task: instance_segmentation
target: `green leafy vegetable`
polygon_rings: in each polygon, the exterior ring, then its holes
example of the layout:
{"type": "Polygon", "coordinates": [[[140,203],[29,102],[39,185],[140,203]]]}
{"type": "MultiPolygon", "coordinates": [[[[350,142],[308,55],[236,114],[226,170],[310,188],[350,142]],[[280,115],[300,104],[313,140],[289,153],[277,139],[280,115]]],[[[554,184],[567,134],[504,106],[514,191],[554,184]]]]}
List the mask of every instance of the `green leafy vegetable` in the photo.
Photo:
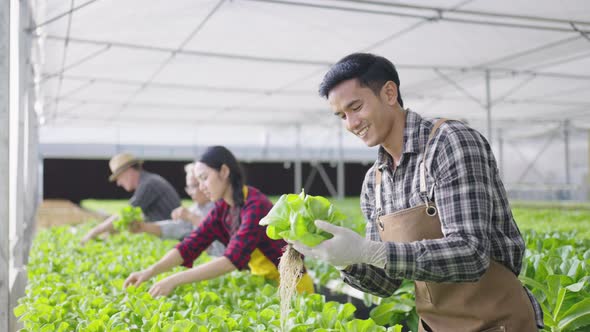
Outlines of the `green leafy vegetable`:
{"type": "Polygon", "coordinates": [[[267,225],[267,235],[272,239],[286,239],[300,242],[307,246],[315,246],[323,241],[332,237],[332,235],[317,228],[314,223],[315,220],[324,220],[336,225],[347,227],[345,215],[336,210],[335,206],[327,199],[321,196],[316,196],[306,195],[303,190],[300,194],[285,194],[281,196],[277,202],[265,217],[261,219],[260,225],[267,225]]]}
{"type": "Polygon", "coordinates": [[[133,221],[143,222],[143,213],[141,207],[134,207],[129,205],[123,208],[119,212],[119,218],[113,222],[113,226],[117,231],[121,231],[127,229],[133,221]]]}
{"type": "MultiPolygon", "coordinates": [[[[206,281],[178,286],[168,297],[152,298],[147,291],[156,282],[185,269],[179,266],[138,286],[122,287],[125,278],[132,272],[157,262],[177,241],[162,240],[145,233],[136,234],[116,235],[103,242],[89,242],[84,247],[79,246],[80,237],[95,225],[88,223],[74,227],[63,226],[40,230],[36,235],[27,267],[28,282],[25,296],[19,300],[14,312],[25,328],[20,331],[51,332],[97,331],[122,332],[126,331],[137,332],[141,331],[162,332],[186,331],[205,332],[212,331],[281,332],[279,319],[280,309],[276,282],[254,275],[237,271],[206,281]]],[[[327,332],[352,331],[344,329],[350,321],[354,321],[354,305],[327,301],[321,294],[304,294],[296,298],[297,310],[289,311],[288,322],[284,331],[323,331],[327,332]]],[[[203,264],[211,259],[203,253],[194,264],[203,264]]],[[[375,326],[367,331],[384,331],[385,327],[375,326]]],[[[360,321],[353,326],[363,326],[371,323],[360,321]]]]}

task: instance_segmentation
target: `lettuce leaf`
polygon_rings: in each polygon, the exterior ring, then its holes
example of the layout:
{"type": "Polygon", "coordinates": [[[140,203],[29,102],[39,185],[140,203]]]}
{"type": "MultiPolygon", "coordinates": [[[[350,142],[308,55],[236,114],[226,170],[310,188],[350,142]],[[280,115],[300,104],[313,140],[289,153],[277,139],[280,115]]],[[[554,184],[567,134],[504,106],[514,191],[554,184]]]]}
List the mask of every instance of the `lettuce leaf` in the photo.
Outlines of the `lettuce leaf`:
{"type": "Polygon", "coordinates": [[[123,208],[119,211],[119,218],[113,221],[113,226],[116,230],[120,232],[128,228],[133,221],[142,222],[144,219],[142,209],[139,207],[135,207],[130,205],[123,208]]]}
{"type": "Polygon", "coordinates": [[[346,226],[346,216],[338,211],[330,201],[324,197],[307,195],[303,191],[299,194],[283,194],[266,216],[262,218],[259,224],[267,227],[266,232],[270,239],[283,239],[301,242],[305,245],[312,247],[317,245],[327,239],[332,238],[331,234],[320,230],[314,225],[315,220],[324,220],[339,226],[346,226]]]}

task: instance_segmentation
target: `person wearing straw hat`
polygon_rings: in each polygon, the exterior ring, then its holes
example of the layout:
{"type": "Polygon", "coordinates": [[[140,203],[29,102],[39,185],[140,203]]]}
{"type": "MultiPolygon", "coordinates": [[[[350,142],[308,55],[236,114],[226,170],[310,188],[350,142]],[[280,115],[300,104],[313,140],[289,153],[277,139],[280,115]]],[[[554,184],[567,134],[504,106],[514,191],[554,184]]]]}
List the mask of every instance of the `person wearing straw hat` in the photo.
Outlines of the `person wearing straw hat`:
{"type": "MultiPolygon", "coordinates": [[[[112,173],[109,177],[109,182],[114,182],[128,192],[134,192],[133,196],[129,199],[129,204],[142,209],[146,222],[150,222],[167,219],[175,208],[181,205],[180,197],[172,185],[165,179],[159,175],[147,171],[142,168],[143,161],[135,157],[133,154],[124,152],[116,155],[111,158],[109,162],[109,167],[112,173]]],[[[89,231],[81,240],[81,245],[101,234],[107,232],[114,232],[113,221],[117,219],[117,215],[112,215],[101,223],[89,231]]]]}
{"type": "Polygon", "coordinates": [[[513,216],[491,147],[483,135],[460,121],[426,118],[404,107],[399,88],[400,80],[395,66],[386,58],[367,53],[354,53],[343,58],[329,69],[320,86],[320,95],[328,100],[333,113],[349,131],[370,147],[379,147],[375,163],[366,173],[361,192],[361,208],[366,220],[366,238],[350,230],[318,220],[315,225],[334,236],[313,248],[294,242],[293,247],[307,257],[320,259],[340,268],[345,282],[357,289],[387,298],[407,279],[414,281],[416,309],[420,319],[417,330],[442,332],[453,331],[471,332],[492,331],[536,331],[543,328],[543,315],[540,304],[518,279],[525,251],[525,244],[513,216]]]}

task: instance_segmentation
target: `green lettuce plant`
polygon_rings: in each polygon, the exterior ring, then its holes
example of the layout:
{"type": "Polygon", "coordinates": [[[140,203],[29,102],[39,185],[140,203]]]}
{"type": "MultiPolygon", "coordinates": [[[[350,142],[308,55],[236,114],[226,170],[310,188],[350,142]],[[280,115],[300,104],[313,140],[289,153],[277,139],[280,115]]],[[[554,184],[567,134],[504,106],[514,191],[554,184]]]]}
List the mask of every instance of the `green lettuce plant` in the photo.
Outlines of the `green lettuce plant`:
{"type": "Polygon", "coordinates": [[[301,242],[305,245],[310,247],[315,246],[323,241],[332,237],[331,234],[318,229],[313,222],[318,219],[327,221],[335,225],[347,227],[345,215],[336,210],[335,206],[327,199],[321,196],[316,196],[306,195],[303,190],[300,194],[283,194],[265,217],[261,219],[260,225],[267,225],[267,235],[272,239],[283,239],[301,242]]]}
{"type": "MultiPolygon", "coordinates": [[[[152,298],[147,291],[154,283],[185,268],[177,267],[140,285],[123,288],[124,279],[132,272],[155,263],[174,245],[176,241],[162,240],[145,233],[138,234],[116,235],[104,242],[92,241],[83,246],[79,245],[80,238],[94,225],[89,223],[74,227],[62,226],[41,230],[36,234],[27,268],[28,282],[25,296],[18,301],[19,305],[12,311],[25,327],[20,332],[82,331],[87,332],[125,331],[138,332],[143,331],[158,332],[187,331],[206,332],[210,331],[281,332],[279,317],[280,311],[276,282],[252,274],[236,271],[214,279],[178,286],[168,297],[152,298]]],[[[355,306],[349,303],[345,304],[328,301],[321,294],[303,294],[296,299],[297,310],[290,311],[285,331],[352,332],[401,331],[397,329],[380,326],[371,319],[354,319],[355,306]]],[[[194,264],[201,264],[211,260],[203,253],[194,264]]]]}
{"type": "Polygon", "coordinates": [[[128,205],[130,206],[123,207],[119,212],[119,218],[113,221],[113,227],[118,231],[122,231],[128,229],[131,223],[135,221],[139,222],[143,222],[143,213],[141,208],[128,205]]]}

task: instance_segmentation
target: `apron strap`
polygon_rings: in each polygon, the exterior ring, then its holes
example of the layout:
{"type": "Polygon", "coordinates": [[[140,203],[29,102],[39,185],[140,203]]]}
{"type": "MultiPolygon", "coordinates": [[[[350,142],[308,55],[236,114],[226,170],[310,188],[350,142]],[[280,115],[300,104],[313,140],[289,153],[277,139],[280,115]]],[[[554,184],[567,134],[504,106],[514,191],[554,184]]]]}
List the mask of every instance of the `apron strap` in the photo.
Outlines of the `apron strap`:
{"type": "Polygon", "coordinates": [[[430,132],[430,133],[426,147],[424,151],[426,152],[431,141],[434,137],[436,133],[436,132],[441,125],[449,119],[441,118],[436,121],[433,127],[430,132]]]}
{"type": "MultiPolygon", "coordinates": [[[[375,171],[375,191],[376,205],[377,215],[379,216],[382,208],[381,191],[382,171],[378,165],[375,171]]],[[[425,166],[423,160],[419,164],[420,170],[420,193],[425,199],[428,205],[428,195],[426,185],[426,171],[425,166]]],[[[424,157],[431,141],[435,135],[438,129],[447,119],[442,118],[437,120],[434,125],[430,132],[428,140],[426,146],[424,150],[424,157]]],[[[431,190],[431,195],[434,188],[434,185],[431,190]]]]}
{"type": "Polygon", "coordinates": [[[380,215],[381,210],[382,206],[381,197],[381,187],[382,175],[382,171],[379,166],[378,166],[375,172],[375,191],[376,203],[377,215],[380,215]]]}
{"type": "Polygon", "coordinates": [[[419,168],[420,166],[420,194],[424,197],[428,197],[426,185],[426,169],[424,159],[426,155],[426,151],[428,151],[429,146],[436,133],[439,128],[447,119],[442,118],[437,120],[434,125],[430,132],[426,146],[424,150],[423,159],[420,163],[419,168]]]}

